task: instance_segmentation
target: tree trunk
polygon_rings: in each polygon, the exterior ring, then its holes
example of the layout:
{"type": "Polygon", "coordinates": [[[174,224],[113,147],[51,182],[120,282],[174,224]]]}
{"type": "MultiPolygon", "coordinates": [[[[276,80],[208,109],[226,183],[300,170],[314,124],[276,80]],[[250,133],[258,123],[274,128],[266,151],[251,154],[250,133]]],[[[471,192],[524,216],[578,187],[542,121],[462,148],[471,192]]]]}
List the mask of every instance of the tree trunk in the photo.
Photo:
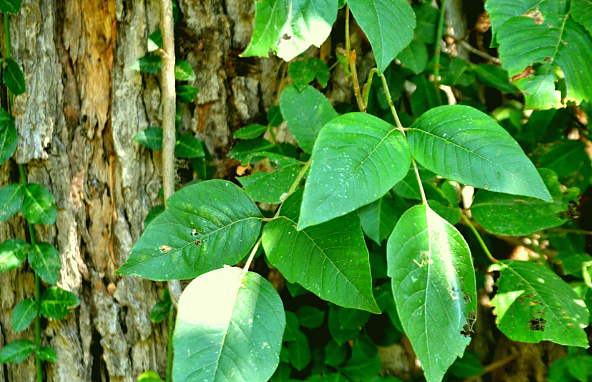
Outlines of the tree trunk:
{"type": "MultiPolygon", "coordinates": [[[[19,14],[9,17],[13,57],[22,66],[27,84],[26,94],[16,97],[14,108],[20,144],[14,157],[18,163],[25,163],[29,181],[45,184],[55,196],[58,212],[55,226],[35,226],[38,240],[53,243],[60,252],[62,266],[59,286],[78,294],[81,305],[62,321],[43,320],[42,343],[55,349],[58,360],[55,364],[43,362],[46,381],[134,381],[141,372],[152,368],[163,376],[166,365],[167,325],[150,323],[149,312],[167,285],[132,277],[117,277],[115,271],[126,259],[132,246],[142,232],[144,218],[153,205],[161,203],[158,194],[161,184],[161,154],[157,151],[149,151],[131,140],[136,132],[161,123],[159,78],[129,69],[132,62],[146,54],[147,36],[159,28],[159,2],[140,0],[24,0],[19,14]]],[[[241,0],[178,0],[181,16],[175,31],[177,55],[190,63],[197,77],[193,84],[201,89],[193,104],[182,104],[182,131],[193,133],[205,142],[218,161],[219,177],[225,177],[224,155],[228,150],[231,134],[239,127],[261,118],[270,105],[275,104],[285,65],[275,59],[238,59],[238,55],[247,45],[251,35],[254,2],[241,0]]],[[[33,270],[26,266],[0,275],[0,347],[19,338],[34,339],[33,328],[17,334],[11,328],[11,311],[22,299],[34,296],[33,270]]],[[[22,363],[1,365],[0,382],[35,381],[34,356],[22,363]]],[[[10,238],[26,238],[24,218],[17,216],[0,225],[0,241],[10,238]]],[[[15,160],[9,160],[0,169],[0,186],[19,180],[15,160]]],[[[187,163],[178,161],[179,169],[189,168],[187,163]]]]}

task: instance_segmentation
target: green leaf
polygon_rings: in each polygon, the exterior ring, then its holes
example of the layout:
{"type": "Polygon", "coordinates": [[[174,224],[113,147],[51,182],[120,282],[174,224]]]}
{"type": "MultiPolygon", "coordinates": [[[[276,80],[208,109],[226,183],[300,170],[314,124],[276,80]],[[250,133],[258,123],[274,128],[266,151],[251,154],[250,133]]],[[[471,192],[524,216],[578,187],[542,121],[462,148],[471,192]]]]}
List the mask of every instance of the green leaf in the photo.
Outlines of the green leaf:
{"type": "MultiPolygon", "coordinates": [[[[566,98],[577,103],[584,101],[592,101],[592,90],[588,85],[592,79],[592,65],[581,65],[582,62],[592,62],[592,38],[584,28],[563,14],[540,12],[532,17],[512,17],[500,27],[497,33],[497,39],[500,44],[499,53],[503,68],[508,70],[510,76],[515,76],[534,63],[552,63],[545,66],[545,73],[536,75],[545,77],[535,81],[539,85],[544,87],[539,90],[546,93],[545,99],[554,97],[554,89],[551,85],[549,76],[554,68],[558,67],[562,69],[566,79],[566,98]]],[[[528,86],[529,92],[533,92],[533,85],[528,86]]]]}
{"type": "Polygon", "coordinates": [[[163,131],[161,127],[153,127],[141,131],[136,134],[133,139],[136,142],[150,149],[155,150],[162,150],[163,131]]]}
{"type": "Polygon", "coordinates": [[[497,283],[498,291],[491,303],[495,310],[497,317],[498,328],[509,338],[516,341],[535,343],[545,340],[568,346],[578,346],[588,348],[589,344],[584,329],[589,323],[589,313],[580,297],[561,279],[556,274],[545,267],[535,263],[524,261],[505,260],[491,266],[490,270],[497,270],[501,272],[497,283]]]}
{"type": "Polygon", "coordinates": [[[23,340],[21,339],[7,344],[0,353],[0,363],[12,362],[13,363],[19,363],[25,360],[32,352],[35,348],[35,344],[28,340],[23,340]]]}
{"type": "Polygon", "coordinates": [[[282,361],[279,365],[272,377],[270,378],[269,382],[290,382],[290,375],[292,370],[289,364],[284,363],[283,359],[282,361]]]}
{"type": "Polygon", "coordinates": [[[425,3],[413,8],[416,16],[417,25],[415,29],[415,36],[417,41],[428,43],[436,43],[436,32],[438,16],[439,14],[438,9],[434,8],[430,3],[425,3]]]}
{"type": "Polygon", "coordinates": [[[13,310],[11,319],[14,332],[19,332],[27,328],[35,318],[37,313],[37,305],[33,299],[25,299],[20,302],[13,310]]]}
{"type": "Polygon", "coordinates": [[[298,309],[297,313],[300,323],[303,327],[311,329],[319,327],[323,324],[325,315],[325,311],[321,310],[309,305],[304,305],[298,309]]]}
{"type": "Polygon", "coordinates": [[[25,195],[24,188],[21,184],[14,183],[4,186],[0,191],[0,222],[4,221],[8,219],[18,212],[21,207],[25,195]]]}
{"type": "Polygon", "coordinates": [[[456,225],[461,219],[461,213],[460,209],[456,206],[451,207],[451,206],[444,205],[437,201],[432,199],[428,199],[428,204],[431,209],[441,217],[447,221],[452,225],[456,225]]]}
{"type": "Polygon", "coordinates": [[[296,86],[292,85],[284,89],[281,95],[279,104],[283,115],[287,121],[290,131],[302,149],[308,153],[312,153],[313,147],[321,129],[324,125],[338,116],[337,112],[333,108],[325,96],[311,86],[307,86],[300,92],[296,86]]]}
{"type": "Polygon", "coordinates": [[[406,0],[348,0],[349,6],[353,15],[371,43],[378,69],[380,73],[384,72],[394,58],[411,42],[416,24],[413,10],[406,0]]]}
{"type": "Polygon", "coordinates": [[[343,345],[348,341],[356,337],[361,333],[358,327],[353,329],[344,327],[341,322],[340,315],[340,310],[344,309],[337,306],[330,306],[328,317],[328,325],[329,331],[333,340],[339,345],[343,345]]]}
{"type": "Polygon", "coordinates": [[[253,124],[242,128],[234,133],[234,139],[253,139],[259,137],[267,131],[267,126],[259,124],[253,124]]]}
{"type": "Polygon", "coordinates": [[[57,362],[57,356],[55,352],[52,348],[48,347],[41,347],[40,352],[39,350],[39,355],[41,359],[49,362],[57,362]]]}
{"type": "Polygon", "coordinates": [[[397,57],[401,62],[404,66],[411,70],[414,74],[418,74],[424,71],[427,65],[428,61],[428,53],[427,46],[422,42],[414,40],[403,50],[399,53],[397,57]]]}
{"type": "Polygon", "coordinates": [[[41,297],[41,313],[44,317],[59,320],[64,319],[69,313],[69,312],[80,304],[79,298],[71,292],[57,287],[51,287],[44,290],[41,297]]]}
{"type": "Polygon", "coordinates": [[[556,79],[554,73],[550,72],[533,77],[527,77],[516,81],[516,86],[524,93],[525,99],[525,109],[536,109],[545,110],[553,108],[559,108],[563,107],[561,100],[561,91],[555,89],[555,83],[556,79]]]}
{"type": "Polygon", "coordinates": [[[381,197],[408,173],[411,158],[407,142],[402,133],[393,126],[371,115],[363,113],[349,113],[338,117],[327,123],[320,133],[313,151],[311,168],[305,188],[300,219],[298,226],[299,230],[346,214],[381,197]]]}
{"type": "Polygon", "coordinates": [[[166,382],[160,378],[159,374],[155,371],[149,370],[139,375],[137,381],[140,382],[166,382]]]}
{"type": "Polygon", "coordinates": [[[5,272],[19,267],[27,255],[30,245],[26,242],[20,239],[10,239],[5,241],[0,244],[0,272],[5,272]]]}
{"type": "Polygon", "coordinates": [[[337,0],[296,0],[292,1],[286,0],[263,0],[255,3],[255,21],[253,34],[250,42],[242,57],[258,56],[267,57],[271,52],[275,52],[280,58],[289,61],[313,45],[319,47],[329,35],[337,16],[337,0]]]}
{"type": "MultiPolygon", "coordinates": [[[[427,111],[441,105],[442,103],[438,97],[438,94],[433,82],[432,82],[423,74],[412,79],[412,82],[417,86],[411,97],[411,108],[414,115],[418,117],[427,111]]],[[[442,100],[447,98],[442,91],[441,93],[440,91],[442,100]]]]}
{"type": "Polygon", "coordinates": [[[318,226],[299,231],[295,229],[298,221],[302,195],[302,188],[293,194],[284,202],[278,218],[265,225],[263,232],[263,246],[269,262],[280,270],[288,281],[300,284],[323,299],[342,306],[367,310],[378,314],[379,310],[371,292],[371,278],[368,252],[360,227],[360,221],[356,214],[350,214],[318,226]]]}
{"type": "Polygon", "coordinates": [[[150,313],[150,318],[152,322],[158,323],[163,321],[168,315],[170,311],[172,305],[170,300],[168,301],[160,301],[155,304],[150,313]]]}
{"type": "Polygon", "coordinates": [[[46,224],[51,225],[55,223],[57,211],[53,195],[43,185],[35,183],[28,183],[24,189],[24,199],[20,209],[21,212],[30,223],[37,224],[46,224]]]}
{"type": "Polygon", "coordinates": [[[7,87],[14,95],[18,95],[22,94],[26,91],[26,87],[24,75],[18,63],[11,58],[4,58],[3,61],[7,64],[3,71],[2,75],[4,83],[7,87]]]}
{"type": "Polygon", "coordinates": [[[301,331],[296,331],[296,340],[288,343],[287,347],[289,351],[290,358],[290,362],[298,371],[302,371],[310,362],[312,359],[312,355],[308,339],[305,334],[301,331]]]}
{"type": "Polygon", "coordinates": [[[516,89],[509,81],[508,73],[503,69],[495,65],[483,64],[473,66],[472,69],[476,74],[479,79],[484,85],[495,88],[503,92],[507,93],[516,94],[516,89]]]}
{"type": "Polygon", "coordinates": [[[290,311],[285,312],[286,319],[286,323],[285,330],[283,334],[283,342],[289,342],[297,340],[297,334],[300,330],[300,323],[298,318],[296,314],[290,311]]]}
{"type": "Polygon", "coordinates": [[[444,374],[457,357],[461,357],[470,341],[468,335],[476,316],[476,282],[469,248],[461,234],[450,224],[424,205],[418,205],[411,208],[401,217],[388,241],[387,248],[388,273],[392,280],[393,294],[402,325],[424,369],[425,376],[428,382],[441,381],[444,374]]]}
{"type": "Polygon", "coordinates": [[[247,140],[239,141],[234,147],[227,155],[228,157],[233,158],[245,163],[252,157],[254,153],[258,153],[268,151],[274,149],[275,146],[269,141],[260,137],[256,138],[247,140]]]}
{"type": "Polygon", "coordinates": [[[382,362],[375,345],[364,339],[359,339],[354,342],[352,352],[352,356],[345,365],[342,370],[347,376],[355,382],[363,382],[368,381],[368,379],[379,374],[382,367],[382,362]]]}
{"type": "Polygon", "coordinates": [[[471,212],[476,221],[488,231],[496,234],[518,236],[529,235],[537,231],[562,225],[568,220],[569,200],[564,200],[556,174],[552,170],[538,169],[541,176],[553,198],[553,202],[549,203],[536,198],[518,196],[498,193],[481,190],[477,193],[471,205],[471,212]]]}
{"type": "Polygon", "coordinates": [[[173,381],[178,382],[200,381],[249,382],[267,381],[273,374],[278,364],[285,319],[282,301],[271,284],[256,273],[248,272],[243,279],[241,268],[224,268],[207,273],[192,281],[181,296],[173,341],[175,352],[173,371],[173,381]]]}
{"type": "Polygon", "coordinates": [[[397,221],[406,210],[406,202],[399,196],[389,192],[379,199],[367,205],[360,208],[359,212],[364,233],[371,239],[380,245],[385,238],[391,233],[395,226],[397,221]]]}
{"type": "Polygon", "coordinates": [[[570,14],[574,20],[586,28],[591,35],[592,33],[592,2],[589,0],[572,0],[570,7],[570,14]]]}
{"type": "Polygon", "coordinates": [[[303,163],[289,157],[273,156],[269,155],[268,158],[275,171],[267,172],[257,172],[253,175],[237,178],[245,190],[254,201],[274,204],[278,204],[282,202],[282,196],[288,192],[291,186],[297,178],[298,174],[301,170],[303,163]],[[278,161],[277,158],[283,158],[278,161]]]}
{"type": "Polygon", "coordinates": [[[22,0],[0,0],[0,12],[5,13],[18,14],[21,6],[22,0]]]}
{"type": "Polygon", "coordinates": [[[177,59],[175,64],[174,71],[174,75],[176,80],[181,81],[192,81],[196,78],[192,68],[190,64],[186,61],[182,59],[177,59]]]}
{"type": "Polygon", "coordinates": [[[60,257],[59,253],[55,247],[50,244],[45,242],[41,242],[30,246],[28,253],[28,262],[36,273],[45,281],[49,284],[55,285],[59,279],[61,266],[60,257]]]}
{"type": "Polygon", "coordinates": [[[276,127],[280,125],[284,120],[283,116],[280,109],[279,105],[273,105],[268,109],[266,117],[267,117],[268,122],[269,126],[274,127],[276,127]]]}
{"type": "Polygon", "coordinates": [[[177,85],[176,88],[176,94],[179,101],[179,102],[184,103],[189,103],[193,102],[199,91],[198,87],[187,85],[177,85]]]}
{"type": "Polygon", "coordinates": [[[209,180],[185,187],[173,194],[167,201],[168,209],[153,220],[131,250],[130,257],[118,270],[117,274],[140,276],[153,280],[188,279],[221,267],[226,264],[234,265],[248,253],[257,240],[261,227],[261,215],[258,208],[245,192],[231,182],[220,180],[209,180]]]}
{"type": "Polygon", "coordinates": [[[476,353],[467,350],[462,358],[458,358],[453,364],[450,368],[450,373],[456,377],[463,379],[474,376],[479,376],[485,373],[485,371],[476,353]]]}
{"type": "Polygon", "coordinates": [[[325,347],[325,363],[330,366],[337,368],[346,361],[347,355],[347,349],[346,345],[337,343],[337,342],[331,338],[325,347]]]}
{"type": "Polygon", "coordinates": [[[446,178],[468,185],[493,191],[517,195],[530,196],[551,202],[552,199],[535,167],[509,133],[495,122],[491,117],[471,107],[460,105],[438,107],[427,112],[415,122],[408,132],[409,145],[414,156],[424,167],[446,178]]]}
{"type": "Polygon", "coordinates": [[[359,330],[367,323],[371,316],[369,312],[356,309],[342,308],[341,306],[338,310],[338,314],[340,326],[345,329],[352,329],[359,330]]]}
{"type": "Polygon", "coordinates": [[[202,142],[192,135],[190,134],[182,134],[177,138],[175,148],[175,153],[178,157],[183,158],[195,158],[204,157],[205,155],[203,147],[202,142]]]}
{"type": "Polygon", "coordinates": [[[294,81],[297,88],[301,90],[312,81],[317,78],[322,87],[326,87],[327,84],[330,77],[330,70],[326,63],[318,58],[313,57],[306,60],[293,62],[289,67],[290,76],[294,81]]]}
{"type": "Polygon", "coordinates": [[[159,29],[150,34],[148,38],[147,47],[148,52],[152,52],[158,50],[161,46],[162,48],[162,31],[159,29]]]}
{"type": "Polygon", "coordinates": [[[16,149],[18,141],[17,133],[13,122],[8,124],[2,129],[0,129],[0,164],[4,163],[7,160],[12,156],[16,149]]]}
{"type": "Polygon", "coordinates": [[[157,55],[148,55],[150,56],[145,56],[135,61],[131,64],[130,69],[139,71],[143,73],[148,73],[152,74],[161,72],[162,58],[157,55]]]}
{"type": "Polygon", "coordinates": [[[158,204],[151,208],[146,217],[144,221],[144,228],[148,227],[149,224],[166,209],[164,209],[164,204],[158,204]]]}

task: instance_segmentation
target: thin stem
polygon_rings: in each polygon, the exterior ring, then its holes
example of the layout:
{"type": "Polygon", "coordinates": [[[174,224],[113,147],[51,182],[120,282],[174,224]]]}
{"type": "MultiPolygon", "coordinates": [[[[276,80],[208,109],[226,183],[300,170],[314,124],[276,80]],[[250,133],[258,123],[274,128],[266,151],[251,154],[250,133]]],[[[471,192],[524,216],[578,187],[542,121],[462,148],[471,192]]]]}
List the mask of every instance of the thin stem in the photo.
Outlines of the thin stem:
{"type": "Polygon", "coordinates": [[[366,108],[361,94],[360,89],[356,66],[356,52],[351,50],[350,36],[349,29],[349,16],[350,12],[348,4],[346,5],[345,22],[345,35],[346,45],[347,59],[349,63],[352,77],[353,87],[354,93],[357,103],[358,107],[361,112],[366,112],[366,108]]]}
{"type": "Polygon", "coordinates": [[[570,233],[577,234],[592,236],[592,231],[576,229],[560,228],[552,228],[547,230],[547,231],[560,232],[570,233]]]}
{"type": "Polygon", "coordinates": [[[166,378],[166,382],[171,382],[172,380],[173,353],[173,345],[174,323],[174,314],[175,310],[173,305],[171,305],[168,317],[168,356],[167,363],[166,378]]]}
{"type": "Polygon", "coordinates": [[[368,75],[368,78],[365,85],[364,84],[362,95],[364,106],[367,110],[369,94],[371,89],[372,84],[373,76],[378,73],[378,69],[376,68],[372,68],[368,75]]]}
{"type": "Polygon", "coordinates": [[[435,51],[434,66],[434,84],[436,88],[438,97],[441,103],[441,97],[439,89],[440,64],[441,48],[441,42],[443,34],[443,29],[445,16],[445,12],[446,4],[447,0],[442,0],[441,2],[439,18],[437,31],[435,51]]]}
{"type": "Polygon", "coordinates": [[[243,280],[248,271],[254,257],[262,241],[262,237],[260,237],[253,248],[249,256],[241,274],[240,280],[243,280]]]}
{"type": "Polygon", "coordinates": [[[461,382],[470,382],[476,380],[477,380],[484,375],[489,373],[503,366],[517,358],[519,354],[515,354],[511,355],[501,360],[494,362],[489,365],[485,366],[482,373],[478,375],[472,376],[465,379],[461,382]]]}
{"type": "Polygon", "coordinates": [[[268,125],[268,129],[267,129],[270,133],[271,136],[274,143],[278,148],[281,154],[284,155],[285,155],[280,145],[279,145],[272,127],[271,125],[268,125]]]}
{"type": "Polygon", "coordinates": [[[304,175],[310,166],[312,161],[312,156],[305,164],[304,166],[299,173],[296,179],[289,190],[287,196],[290,196],[296,189],[296,188],[302,179],[304,175]]]}
{"type": "Polygon", "coordinates": [[[469,227],[474,234],[485,253],[488,258],[494,263],[498,263],[498,260],[493,257],[478,231],[474,226],[471,221],[467,216],[463,214],[462,217],[463,219],[469,227]]]}
{"type": "MultiPolygon", "coordinates": [[[[9,19],[9,15],[6,13],[4,13],[4,20],[5,34],[6,56],[7,58],[11,58],[11,47],[10,40],[9,19]]],[[[9,113],[12,113],[12,95],[10,89],[7,88],[8,96],[8,101],[9,113]]]]}

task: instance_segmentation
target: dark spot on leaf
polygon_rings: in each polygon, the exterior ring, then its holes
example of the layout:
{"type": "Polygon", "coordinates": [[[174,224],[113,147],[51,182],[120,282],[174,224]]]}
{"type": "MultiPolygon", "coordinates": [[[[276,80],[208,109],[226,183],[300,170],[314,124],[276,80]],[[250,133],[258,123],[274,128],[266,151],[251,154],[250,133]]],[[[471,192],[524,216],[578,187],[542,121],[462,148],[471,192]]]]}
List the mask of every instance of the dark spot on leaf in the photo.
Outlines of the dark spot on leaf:
{"type": "Polygon", "coordinates": [[[463,327],[463,329],[460,333],[466,337],[470,337],[470,333],[473,333],[473,327],[476,321],[476,313],[473,309],[473,311],[470,311],[468,315],[466,324],[463,327]]]}
{"type": "Polygon", "coordinates": [[[194,245],[197,246],[201,245],[202,241],[200,240],[198,240],[194,242],[194,245]]]}
{"type": "Polygon", "coordinates": [[[545,329],[546,321],[544,318],[540,317],[533,317],[529,322],[529,324],[528,329],[536,331],[544,331],[545,329]]]}

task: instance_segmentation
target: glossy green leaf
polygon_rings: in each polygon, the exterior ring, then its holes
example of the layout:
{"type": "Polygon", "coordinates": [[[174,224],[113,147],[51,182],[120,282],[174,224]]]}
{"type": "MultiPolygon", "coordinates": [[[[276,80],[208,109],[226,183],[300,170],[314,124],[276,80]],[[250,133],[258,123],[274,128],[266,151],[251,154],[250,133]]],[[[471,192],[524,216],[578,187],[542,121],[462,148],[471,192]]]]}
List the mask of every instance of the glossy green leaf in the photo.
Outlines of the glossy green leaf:
{"type": "Polygon", "coordinates": [[[26,87],[24,75],[18,63],[11,58],[4,58],[3,61],[7,64],[2,73],[3,82],[6,86],[14,95],[18,95],[22,94],[26,91],[26,87]]]}
{"type": "Polygon", "coordinates": [[[157,55],[148,55],[150,56],[145,56],[135,61],[131,64],[130,69],[137,70],[143,73],[148,73],[152,74],[161,72],[162,58],[157,55]]]}
{"type": "Polygon", "coordinates": [[[391,233],[395,226],[397,221],[406,210],[406,203],[400,196],[388,192],[385,196],[367,205],[360,208],[359,212],[364,233],[371,239],[380,245],[385,238],[391,233]]]}
{"type": "Polygon", "coordinates": [[[22,0],[0,0],[0,12],[5,13],[18,14],[21,6],[22,0]]]}
{"type": "Polygon", "coordinates": [[[130,257],[118,270],[117,274],[140,276],[153,280],[185,279],[194,277],[225,265],[234,265],[248,253],[257,240],[261,227],[261,215],[258,208],[245,192],[231,182],[220,180],[209,180],[185,187],[173,194],[167,201],[168,209],[153,220],[131,250],[130,257]]]}
{"type": "Polygon", "coordinates": [[[59,279],[61,266],[60,255],[56,248],[52,245],[46,242],[42,242],[31,246],[28,251],[28,261],[33,269],[43,280],[49,284],[55,285],[59,279]]]}
{"type": "Polygon", "coordinates": [[[161,127],[153,127],[138,132],[134,137],[133,140],[138,143],[150,149],[155,150],[162,150],[163,131],[161,127]]]}
{"type": "Polygon", "coordinates": [[[234,133],[234,138],[239,139],[253,139],[259,137],[264,134],[267,130],[267,126],[259,124],[252,124],[240,129],[234,133]]]}
{"type": "Polygon", "coordinates": [[[227,155],[228,157],[236,159],[246,164],[251,157],[252,157],[254,153],[258,153],[273,150],[275,146],[269,141],[261,137],[247,140],[239,141],[234,147],[227,155]]]}
{"type": "Polygon", "coordinates": [[[269,262],[280,270],[288,281],[297,282],[321,298],[342,306],[379,312],[371,290],[371,278],[368,251],[364,241],[359,219],[356,214],[350,214],[326,223],[299,231],[295,229],[298,222],[302,195],[302,188],[289,197],[283,204],[278,218],[265,225],[263,232],[263,246],[269,262]]]}
{"type": "Polygon", "coordinates": [[[268,160],[275,171],[267,172],[257,172],[253,175],[237,178],[245,190],[254,201],[274,204],[278,204],[282,202],[282,196],[288,192],[290,188],[297,178],[298,174],[304,164],[294,159],[277,155],[269,155],[268,160]]]}
{"type": "Polygon", "coordinates": [[[580,297],[561,279],[554,272],[543,266],[535,263],[524,261],[505,260],[491,266],[490,270],[500,270],[500,275],[497,283],[498,291],[491,303],[497,316],[498,327],[506,336],[515,341],[535,343],[545,340],[568,346],[578,346],[587,348],[589,344],[584,329],[589,323],[589,313],[580,297]]]}
{"type": "Polygon", "coordinates": [[[32,322],[35,318],[37,313],[37,305],[33,299],[25,299],[20,302],[14,309],[11,317],[12,327],[15,332],[19,332],[27,328],[32,322]]]}
{"type": "Polygon", "coordinates": [[[334,119],[325,125],[318,138],[313,151],[311,169],[306,183],[298,228],[300,230],[313,225],[322,223],[336,217],[344,215],[381,197],[406,175],[410,166],[410,154],[407,142],[402,133],[393,126],[371,115],[363,113],[349,113],[334,119]]]}
{"type": "Polygon", "coordinates": [[[4,221],[12,217],[15,213],[19,211],[24,199],[25,193],[24,188],[21,184],[13,183],[14,184],[9,184],[0,189],[0,222],[4,221]]]}
{"type": "Polygon", "coordinates": [[[418,74],[424,71],[427,65],[428,61],[428,53],[427,46],[422,42],[414,40],[404,49],[399,53],[397,57],[401,62],[404,66],[411,70],[413,73],[418,74]]]}
{"type": "Polygon", "coordinates": [[[9,343],[4,346],[0,352],[0,363],[12,362],[13,363],[19,363],[23,361],[32,353],[35,348],[35,344],[28,340],[21,339],[9,343]]]}
{"type": "Polygon", "coordinates": [[[296,331],[296,340],[288,343],[287,345],[288,351],[289,349],[290,362],[298,371],[302,371],[312,360],[312,355],[308,339],[305,334],[301,331],[296,331]]]}
{"type": "Polygon", "coordinates": [[[30,223],[37,224],[54,224],[56,219],[57,210],[53,196],[47,188],[40,184],[34,183],[28,183],[24,189],[24,199],[20,209],[21,212],[30,223]]]}
{"type": "Polygon", "coordinates": [[[182,59],[177,59],[175,64],[174,71],[175,79],[179,81],[192,81],[196,78],[192,68],[190,64],[186,61],[182,59]]]}
{"type": "Polygon", "coordinates": [[[182,134],[177,138],[175,146],[175,153],[178,157],[183,158],[193,158],[204,157],[205,155],[203,147],[202,142],[192,135],[190,134],[182,134]]]}
{"type": "Polygon", "coordinates": [[[519,236],[529,235],[537,231],[562,225],[568,220],[569,200],[565,200],[556,175],[553,171],[540,168],[539,172],[553,198],[553,202],[546,202],[536,198],[504,194],[480,190],[476,195],[471,206],[471,212],[476,221],[488,231],[495,234],[519,236]]]}
{"type": "Polygon", "coordinates": [[[366,382],[372,377],[378,375],[382,367],[382,362],[375,345],[369,341],[364,339],[355,340],[352,350],[352,356],[341,370],[354,382],[366,382]]]}
{"type": "Polygon", "coordinates": [[[57,287],[51,287],[44,290],[41,297],[41,313],[44,317],[59,320],[65,318],[69,313],[69,312],[80,304],[79,298],[71,292],[57,287]]]}
{"type": "Polygon", "coordinates": [[[173,341],[175,352],[173,371],[173,381],[178,382],[200,381],[221,382],[254,382],[267,381],[273,374],[278,364],[285,319],[282,301],[272,285],[258,274],[249,271],[241,281],[242,270],[237,268],[224,268],[207,273],[194,280],[184,291],[180,299],[173,341]]]}
{"type": "Polygon", "coordinates": [[[325,315],[325,311],[321,310],[309,305],[304,305],[298,309],[297,313],[300,323],[303,327],[311,329],[316,328],[322,325],[324,321],[325,315]]]}
{"type": "Polygon", "coordinates": [[[411,42],[416,24],[414,11],[406,0],[348,0],[348,4],[356,20],[370,41],[377,65],[380,73],[384,72],[394,58],[411,42]]]}
{"type": "Polygon", "coordinates": [[[16,268],[20,266],[24,260],[27,255],[30,245],[23,240],[19,239],[8,239],[0,244],[0,272],[5,272],[16,268]]]}
{"type": "Polygon", "coordinates": [[[177,85],[176,87],[176,91],[177,99],[182,103],[192,103],[199,91],[197,87],[189,85],[177,85]]]}
{"type": "Polygon", "coordinates": [[[402,325],[424,369],[424,373],[428,382],[438,382],[457,357],[461,357],[470,341],[468,335],[476,316],[476,280],[469,248],[461,234],[451,225],[426,206],[418,205],[409,209],[399,220],[387,243],[388,274],[392,279],[393,294],[402,325]]]}
{"type": "Polygon", "coordinates": [[[460,105],[438,107],[427,112],[415,122],[408,132],[409,145],[414,156],[424,167],[448,179],[483,189],[517,195],[529,196],[552,202],[551,197],[537,171],[532,163],[509,133],[495,122],[491,117],[471,107],[460,105]]]}
{"type": "Polygon", "coordinates": [[[592,34],[592,2],[589,0],[572,0],[570,7],[570,13],[574,20],[579,23],[586,28],[589,33],[592,34]]]}
{"type": "Polygon", "coordinates": [[[308,86],[301,91],[295,86],[289,86],[282,91],[279,103],[282,113],[288,124],[290,131],[304,152],[312,153],[313,147],[321,129],[324,125],[338,116],[337,112],[333,108],[325,96],[312,87],[308,86]]]}
{"type": "Polygon", "coordinates": [[[0,130],[0,164],[4,163],[7,160],[12,156],[16,149],[18,141],[17,133],[15,128],[14,123],[10,123],[0,130]]]}
{"type": "Polygon", "coordinates": [[[484,64],[472,66],[472,69],[476,74],[480,81],[486,86],[492,87],[506,93],[516,94],[516,89],[509,81],[508,72],[498,66],[494,65],[484,64]]]}
{"type": "Polygon", "coordinates": [[[42,360],[50,362],[57,362],[57,356],[55,352],[52,348],[48,347],[41,347],[40,352],[39,350],[39,355],[42,360]]]}
{"type": "Polygon", "coordinates": [[[150,34],[148,38],[147,44],[147,48],[148,52],[152,52],[158,50],[161,46],[162,48],[162,31],[159,29],[150,34]]]}

